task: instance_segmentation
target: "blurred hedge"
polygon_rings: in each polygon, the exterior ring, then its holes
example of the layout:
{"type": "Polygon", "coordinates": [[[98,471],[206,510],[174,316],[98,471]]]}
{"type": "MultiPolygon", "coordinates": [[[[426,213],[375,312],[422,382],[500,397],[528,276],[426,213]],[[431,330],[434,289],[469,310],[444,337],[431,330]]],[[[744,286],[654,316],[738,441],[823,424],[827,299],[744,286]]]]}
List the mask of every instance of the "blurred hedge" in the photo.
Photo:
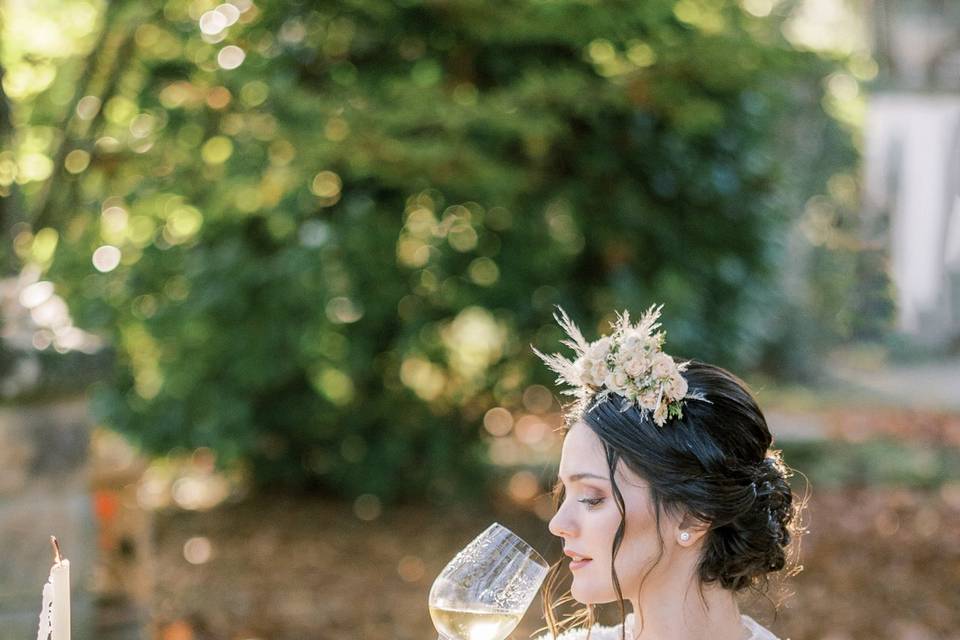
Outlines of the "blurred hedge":
{"type": "Polygon", "coordinates": [[[68,58],[51,89],[22,99],[21,126],[57,130],[47,147],[54,171],[47,181],[22,187],[36,214],[15,242],[22,260],[40,266],[69,302],[77,324],[108,336],[116,351],[115,370],[94,394],[97,415],[154,452],[210,446],[224,463],[246,463],[259,483],[318,488],[349,495],[370,491],[388,499],[484,489],[481,415],[495,405],[515,407],[526,384],[551,380],[531,356],[529,344],[555,351],[560,336],[549,315],[559,302],[592,334],[606,328],[614,309],[640,310],[664,301],[671,351],[729,365],[755,362],[772,334],[773,266],[783,255],[786,223],[825,176],[816,150],[794,158],[790,146],[810,136],[798,123],[813,122],[834,132],[819,105],[819,81],[830,65],[783,42],[777,18],[759,19],[730,2],[699,0],[628,2],[450,1],[237,2],[219,15],[238,22],[210,37],[222,18],[206,14],[216,3],[171,1],[131,5],[110,2],[88,39],[88,54],[68,58]]]}

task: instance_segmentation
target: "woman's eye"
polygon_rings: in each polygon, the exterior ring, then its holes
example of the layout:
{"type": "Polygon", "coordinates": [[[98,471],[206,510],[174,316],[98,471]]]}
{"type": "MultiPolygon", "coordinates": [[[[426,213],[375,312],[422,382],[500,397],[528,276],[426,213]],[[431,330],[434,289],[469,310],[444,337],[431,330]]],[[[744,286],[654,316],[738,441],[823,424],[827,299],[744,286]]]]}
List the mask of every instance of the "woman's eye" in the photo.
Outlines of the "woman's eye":
{"type": "Polygon", "coordinates": [[[595,507],[602,503],[603,498],[599,497],[597,498],[582,498],[577,501],[581,503],[585,504],[589,507],[595,507]]]}

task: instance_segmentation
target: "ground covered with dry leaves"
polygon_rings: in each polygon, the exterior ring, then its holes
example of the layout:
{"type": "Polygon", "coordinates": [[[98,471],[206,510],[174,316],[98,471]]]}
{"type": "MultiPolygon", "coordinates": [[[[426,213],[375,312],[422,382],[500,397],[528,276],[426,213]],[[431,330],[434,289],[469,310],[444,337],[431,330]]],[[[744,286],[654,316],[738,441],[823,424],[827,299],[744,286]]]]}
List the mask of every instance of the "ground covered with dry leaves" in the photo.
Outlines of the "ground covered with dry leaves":
{"type": "MultiPolygon", "coordinates": [[[[413,506],[388,508],[374,521],[358,520],[351,505],[287,497],[262,497],[204,512],[173,511],[156,514],[156,550],[155,627],[161,640],[234,639],[238,640],[351,639],[432,640],[435,636],[425,602],[431,581],[452,554],[495,519],[511,527],[540,549],[557,556],[559,550],[540,519],[524,511],[444,510],[413,506]]],[[[932,489],[857,487],[814,489],[805,518],[809,530],[800,547],[802,571],[785,583],[788,595],[776,615],[769,601],[754,599],[741,607],[786,640],[960,640],[960,483],[949,482],[932,489]]],[[[512,638],[525,638],[541,624],[538,600],[512,638]]]]}

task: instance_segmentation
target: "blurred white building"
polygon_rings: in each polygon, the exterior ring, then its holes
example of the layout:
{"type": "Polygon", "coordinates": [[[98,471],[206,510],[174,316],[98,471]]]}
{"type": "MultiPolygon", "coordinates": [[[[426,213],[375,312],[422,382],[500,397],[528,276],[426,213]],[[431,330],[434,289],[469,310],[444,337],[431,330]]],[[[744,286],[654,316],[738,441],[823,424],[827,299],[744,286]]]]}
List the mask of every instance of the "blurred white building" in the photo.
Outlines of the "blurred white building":
{"type": "Polygon", "coordinates": [[[899,328],[931,344],[946,344],[960,336],[960,3],[948,0],[873,0],[866,3],[874,21],[875,55],[884,70],[880,86],[869,98],[865,128],[865,203],[869,219],[886,227],[890,243],[891,271],[896,289],[899,328]]]}

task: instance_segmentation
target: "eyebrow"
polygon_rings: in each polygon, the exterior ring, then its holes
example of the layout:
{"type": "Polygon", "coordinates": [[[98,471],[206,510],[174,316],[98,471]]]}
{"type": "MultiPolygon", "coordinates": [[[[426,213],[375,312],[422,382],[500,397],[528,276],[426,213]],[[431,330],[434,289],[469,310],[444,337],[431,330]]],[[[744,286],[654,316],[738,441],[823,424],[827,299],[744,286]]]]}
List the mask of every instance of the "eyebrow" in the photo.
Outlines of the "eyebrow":
{"type": "MultiPolygon", "coordinates": [[[[590,473],[577,473],[572,475],[568,478],[569,482],[577,482],[583,479],[596,479],[605,481],[609,482],[609,478],[590,473]]],[[[563,483],[563,478],[559,475],[558,478],[563,483]]]]}

